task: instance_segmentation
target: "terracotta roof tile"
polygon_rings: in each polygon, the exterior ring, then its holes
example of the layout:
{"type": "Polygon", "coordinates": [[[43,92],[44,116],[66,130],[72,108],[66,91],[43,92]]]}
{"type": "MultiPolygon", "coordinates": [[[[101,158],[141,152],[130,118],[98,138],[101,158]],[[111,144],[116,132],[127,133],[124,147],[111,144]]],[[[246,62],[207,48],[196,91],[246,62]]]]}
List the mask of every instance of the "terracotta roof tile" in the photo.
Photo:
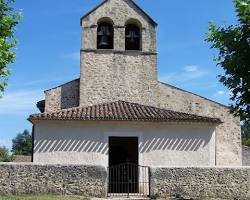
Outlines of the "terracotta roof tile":
{"type": "Polygon", "coordinates": [[[115,101],[117,102],[106,103],[85,107],[78,107],[69,109],[61,110],[57,112],[52,112],[36,114],[30,115],[29,119],[30,121],[39,120],[71,120],[94,121],[163,121],[174,121],[193,122],[216,123],[221,123],[221,119],[215,118],[207,117],[190,114],[172,111],[155,107],[137,104],[138,103],[131,103],[123,101],[115,101]]]}

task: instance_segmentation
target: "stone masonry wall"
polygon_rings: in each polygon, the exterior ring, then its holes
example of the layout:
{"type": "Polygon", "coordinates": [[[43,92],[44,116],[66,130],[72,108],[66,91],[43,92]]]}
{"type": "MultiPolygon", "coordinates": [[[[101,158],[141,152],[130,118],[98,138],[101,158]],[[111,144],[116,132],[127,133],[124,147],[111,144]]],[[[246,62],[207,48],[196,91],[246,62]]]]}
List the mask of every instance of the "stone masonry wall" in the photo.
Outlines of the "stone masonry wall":
{"type": "Polygon", "coordinates": [[[80,106],[87,106],[107,102],[121,100],[137,103],[141,103],[149,105],[154,105],[154,97],[157,96],[156,90],[151,89],[156,88],[158,84],[157,80],[156,61],[156,55],[146,55],[139,52],[121,53],[117,53],[110,51],[106,51],[102,52],[98,51],[96,52],[82,52],[81,61],[84,63],[81,69],[80,92],[80,106]]]}
{"type": "Polygon", "coordinates": [[[28,156],[18,155],[13,155],[13,162],[20,162],[18,163],[22,162],[23,163],[32,162],[32,156],[28,156]]]}
{"type": "MultiPolygon", "coordinates": [[[[47,194],[70,195],[80,195],[86,197],[106,197],[107,181],[107,173],[106,168],[97,166],[69,165],[59,166],[61,165],[38,165],[32,164],[0,163],[0,195],[13,194],[47,194]]],[[[185,198],[201,199],[206,198],[248,200],[250,199],[250,167],[232,168],[213,168],[205,167],[185,168],[150,168],[150,189],[152,198],[166,199],[168,197],[178,195],[185,198]]]]}
{"type": "Polygon", "coordinates": [[[183,198],[190,199],[188,198],[199,199],[208,199],[212,198],[221,199],[225,199],[250,200],[250,168],[244,167],[246,168],[240,168],[155,168],[151,169],[151,195],[156,198],[165,199],[170,196],[175,196],[177,195],[183,198]]]}
{"type": "Polygon", "coordinates": [[[80,106],[86,106],[111,101],[122,100],[126,100],[131,102],[148,104],[149,105],[154,105],[154,101],[153,96],[157,95],[155,89],[157,86],[157,74],[156,37],[156,28],[154,23],[139,9],[129,0],[109,0],[82,19],[81,24],[83,30],[82,37],[80,85],[80,106]],[[112,21],[114,29],[114,50],[96,50],[97,43],[96,39],[97,35],[97,25],[100,20],[112,21]],[[130,22],[138,25],[141,29],[141,51],[125,51],[125,25],[130,22]]]}
{"type": "Polygon", "coordinates": [[[229,112],[228,108],[224,106],[201,97],[193,94],[159,82],[159,107],[176,111],[189,113],[219,118],[224,122],[216,128],[216,164],[225,166],[230,165],[242,165],[241,145],[240,122],[239,118],[235,117],[231,114],[229,112]]]}
{"type": "Polygon", "coordinates": [[[106,180],[107,174],[105,168],[96,166],[76,166],[70,165],[66,166],[48,165],[19,164],[6,164],[0,163],[0,194],[41,194],[76,195],[96,197],[105,197],[106,193],[106,180]]]}
{"type": "Polygon", "coordinates": [[[216,165],[230,166],[235,165],[242,165],[241,137],[240,126],[240,122],[239,118],[235,117],[229,113],[229,109],[227,107],[193,94],[163,83],[159,83],[159,88],[158,90],[159,94],[158,99],[159,107],[176,111],[200,115],[213,117],[220,118],[223,123],[216,128],[216,165]]]}
{"type": "Polygon", "coordinates": [[[45,91],[45,112],[51,112],[56,111],[62,109],[70,108],[79,106],[79,79],[77,79],[72,81],[52,89],[45,91]]]}

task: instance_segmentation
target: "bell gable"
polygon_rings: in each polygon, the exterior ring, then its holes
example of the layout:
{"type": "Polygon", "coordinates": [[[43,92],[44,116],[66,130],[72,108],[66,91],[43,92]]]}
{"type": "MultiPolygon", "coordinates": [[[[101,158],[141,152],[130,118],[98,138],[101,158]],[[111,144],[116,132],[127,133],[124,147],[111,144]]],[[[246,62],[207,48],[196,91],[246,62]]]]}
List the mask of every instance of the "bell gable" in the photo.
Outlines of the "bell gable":
{"type": "MultiPolygon", "coordinates": [[[[142,9],[132,0],[115,0],[117,1],[114,5],[113,3],[114,6],[121,5],[121,2],[117,2],[119,1],[123,1],[122,2],[125,6],[126,7],[128,6],[129,7],[135,12],[142,17],[147,21],[153,26],[157,26],[157,23],[142,9]],[[124,4],[127,4],[127,6],[126,5],[124,4]]],[[[103,9],[102,7],[106,7],[104,9],[108,9],[106,8],[108,6],[111,11],[113,7],[111,1],[115,1],[113,0],[104,0],[104,1],[91,10],[83,16],[81,18],[81,26],[84,26],[83,22],[89,21],[89,18],[96,13],[98,13],[99,15],[100,11],[98,11],[103,9]],[[111,8],[110,6],[111,4],[111,8]],[[108,5],[105,5],[106,4],[108,5]]]]}
{"type": "Polygon", "coordinates": [[[110,49],[117,51],[138,50],[144,52],[156,53],[156,24],[150,16],[148,15],[131,0],[105,0],[98,6],[91,11],[86,15],[81,18],[82,36],[82,50],[110,49]],[[108,43],[108,41],[112,41],[112,44],[108,43]],[[107,24],[104,27],[103,24],[107,24]]]}

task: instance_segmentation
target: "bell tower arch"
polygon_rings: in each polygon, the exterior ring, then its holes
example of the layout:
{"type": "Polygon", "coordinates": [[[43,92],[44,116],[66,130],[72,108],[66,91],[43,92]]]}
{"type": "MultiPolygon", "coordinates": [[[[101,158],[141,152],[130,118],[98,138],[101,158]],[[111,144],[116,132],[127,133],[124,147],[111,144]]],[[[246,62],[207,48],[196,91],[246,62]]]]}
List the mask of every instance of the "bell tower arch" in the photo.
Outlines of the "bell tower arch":
{"type": "Polygon", "coordinates": [[[140,8],[131,0],[105,0],[105,1],[81,18],[82,36],[81,59],[80,86],[80,106],[85,106],[119,100],[124,100],[132,102],[153,105],[154,101],[152,96],[157,94],[153,92],[157,86],[157,64],[156,41],[156,23],[140,8]]]}
{"type": "Polygon", "coordinates": [[[97,24],[97,49],[113,49],[114,47],[113,42],[114,44],[114,36],[113,21],[111,19],[107,18],[103,18],[99,20],[97,24]]]}
{"type": "Polygon", "coordinates": [[[126,22],[125,27],[125,50],[138,50],[136,51],[142,50],[142,30],[142,26],[140,22],[135,19],[130,19],[126,22]]]}

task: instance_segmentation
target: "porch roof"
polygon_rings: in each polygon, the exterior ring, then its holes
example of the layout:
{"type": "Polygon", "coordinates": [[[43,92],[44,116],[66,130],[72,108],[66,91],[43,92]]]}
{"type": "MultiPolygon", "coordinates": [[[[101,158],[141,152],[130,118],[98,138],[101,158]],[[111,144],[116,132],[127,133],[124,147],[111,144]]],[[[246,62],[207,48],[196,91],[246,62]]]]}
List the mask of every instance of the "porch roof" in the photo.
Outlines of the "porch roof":
{"type": "Polygon", "coordinates": [[[174,122],[178,121],[183,122],[190,122],[211,123],[218,124],[223,122],[218,118],[214,118],[185,113],[168,110],[151,106],[144,105],[122,101],[118,101],[114,102],[105,103],[86,107],[77,107],[68,109],[60,110],[60,111],[35,114],[30,115],[28,119],[31,122],[39,120],[64,120],[96,121],[136,121],[159,122],[174,122]]]}

